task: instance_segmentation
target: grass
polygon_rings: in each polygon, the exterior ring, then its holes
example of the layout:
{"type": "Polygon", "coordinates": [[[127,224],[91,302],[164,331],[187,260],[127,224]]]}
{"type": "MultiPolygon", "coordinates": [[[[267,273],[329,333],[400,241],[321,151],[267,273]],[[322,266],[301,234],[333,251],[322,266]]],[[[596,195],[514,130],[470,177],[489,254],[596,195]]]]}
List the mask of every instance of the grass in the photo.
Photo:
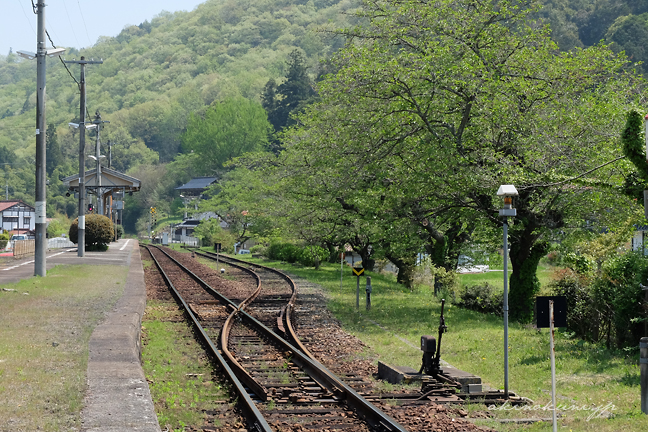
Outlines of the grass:
{"type": "Polygon", "coordinates": [[[86,378],[88,355],[88,340],[93,330],[122,294],[128,268],[116,266],[60,266],[50,270],[45,278],[34,277],[15,284],[0,285],[0,379],[0,431],[67,431],[81,428],[80,413],[86,388],[86,378]]]}
{"type": "Polygon", "coordinates": [[[211,379],[215,374],[212,365],[201,346],[194,337],[191,327],[183,319],[182,313],[174,302],[148,301],[143,322],[143,348],[142,353],[143,367],[146,374],[160,425],[170,431],[183,431],[185,427],[206,424],[205,410],[213,409],[216,401],[229,400],[228,392],[211,379]]]}
{"type": "MultiPolygon", "coordinates": [[[[503,291],[503,269],[500,268],[495,271],[491,271],[483,273],[468,273],[459,275],[460,284],[463,286],[467,286],[479,284],[486,282],[495,287],[503,291]]],[[[543,263],[541,263],[538,267],[537,275],[542,287],[540,290],[548,295],[547,285],[553,280],[552,276],[555,270],[554,266],[543,263]]],[[[509,276],[511,272],[511,267],[509,264],[509,276]]]]}
{"type": "MultiPolygon", "coordinates": [[[[349,268],[345,268],[343,285],[340,289],[340,265],[325,266],[318,270],[276,262],[263,263],[278,268],[322,285],[328,293],[329,307],[347,330],[368,344],[381,360],[394,365],[420,367],[421,353],[418,347],[421,335],[438,335],[440,303],[426,286],[411,291],[395,283],[392,276],[371,273],[373,290],[371,311],[365,311],[362,291],[360,312],[355,309],[356,277],[351,277],[349,268]]],[[[627,351],[610,351],[599,345],[589,344],[574,338],[568,333],[557,331],[556,339],[557,403],[568,405],[559,421],[561,430],[578,431],[596,431],[643,430],[648,428],[648,417],[642,414],[640,408],[638,349],[633,348],[627,351]],[[599,418],[595,407],[606,407],[615,416],[611,419],[599,418]]],[[[454,366],[481,376],[484,383],[494,388],[503,389],[503,330],[501,318],[465,310],[446,304],[445,316],[448,331],[442,338],[441,357],[454,366]]],[[[511,323],[509,331],[509,385],[511,390],[534,401],[532,407],[538,411],[488,410],[494,419],[521,417],[551,418],[551,412],[539,409],[551,402],[551,383],[548,329],[537,330],[530,326],[511,323]]],[[[546,422],[526,426],[502,424],[495,420],[477,420],[481,424],[502,431],[542,431],[550,427],[546,422]]],[[[545,266],[543,280],[550,278],[551,269],[545,266]]],[[[365,283],[364,276],[361,280],[361,290],[365,283]]],[[[260,261],[246,256],[245,260],[260,261]]],[[[481,406],[470,410],[488,408],[481,406]]]]}

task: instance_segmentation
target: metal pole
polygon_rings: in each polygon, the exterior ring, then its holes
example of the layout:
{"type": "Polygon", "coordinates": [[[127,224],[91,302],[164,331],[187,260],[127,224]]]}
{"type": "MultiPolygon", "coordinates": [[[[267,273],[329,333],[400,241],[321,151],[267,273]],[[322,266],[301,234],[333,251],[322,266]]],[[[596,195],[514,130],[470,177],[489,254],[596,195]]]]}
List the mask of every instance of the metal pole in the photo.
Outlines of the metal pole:
{"type": "Polygon", "coordinates": [[[640,377],[641,405],[641,409],[644,414],[648,414],[648,337],[642,337],[640,340],[640,377]]]}
{"type": "Polygon", "coordinates": [[[503,227],[503,243],[504,249],[503,253],[504,257],[504,282],[503,305],[504,327],[504,398],[508,400],[509,390],[509,379],[508,372],[509,374],[508,347],[508,314],[509,310],[508,301],[508,231],[507,218],[504,218],[503,227]]]}
{"type": "Polygon", "coordinates": [[[101,180],[102,174],[101,174],[100,151],[100,137],[101,117],[98,111],[95,117],[94,123],[96,124],[96,144],[95,148],[96,166],[96,175],[97,195],[98,215],[104,215],[103,204],[103,196],[101,188],[101,180]]]}
{"type": "Polygon", "coordinates": [[[551,391],[552,401],[552,410],[553,432],[557,432],[556,398],[556,385],[555,362],[554,330],[554,301],[549,299],[549,309],[550,331],[550,349],[551,371],[551,383],[552,387],[551,391]]]}
{"type": "Polygon", "coordinates": [[[44,0],[37,0],[37,95],[36,118],[36,146],[35,201],[35,276],[46,276],[46,248],[47,244],[46,237],[46,141],[45,99],[46,93],[46,57],[45,20],[45,5],[44,0]]]}
{"type": "Polygon", "coordinates": [[[340,263],[341,265],[341,270],[340,287],[340,292],[342,292],[343,276],[343,266],[344,258],[344,254],[343,251],[340,255],[341,259],[340,263]]]}
{"type": "Polygon", "coordinates": [[[79,131],[80,135],[79,148],[79,196],[78,219],[78,257],[84,257],[85,253],[85,177],[85,131],[86,95],[85,68],[84,57],[81,57],[80,70],[80,124],[79,131]]]}
{"type": "Polygon", "coordinates": [[[360,277],[358,274],[357,278],[356,301],[356,309],[359,310],[359,287],[360,277]]]}

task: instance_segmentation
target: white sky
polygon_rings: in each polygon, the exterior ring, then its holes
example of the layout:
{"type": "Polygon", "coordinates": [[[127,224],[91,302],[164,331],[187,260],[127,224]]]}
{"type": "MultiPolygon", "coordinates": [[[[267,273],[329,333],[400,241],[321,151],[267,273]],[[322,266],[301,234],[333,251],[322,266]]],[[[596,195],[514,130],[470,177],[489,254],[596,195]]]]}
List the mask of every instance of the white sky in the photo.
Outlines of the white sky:
{"type": "MultiPolygon", "coordinates": [[[[102,1],[80,0],[45,0],[45,8],[46,28],[56,46],[82,48],[94,45],[100,36],[116,36],[126,25],[137,25],[146,20],[150,20],[156,15],[163,11],[173,12],[182,10],[190,11],[206,0],[106,0],[102,1]]],[[[37,41],[36,33],[37,23],[37,16],[33,13],[31,0],[1,0],[0,27],[0,55],[7,55],[11,46],[13,51],[22,50],[35,52],[37,41]]]]}

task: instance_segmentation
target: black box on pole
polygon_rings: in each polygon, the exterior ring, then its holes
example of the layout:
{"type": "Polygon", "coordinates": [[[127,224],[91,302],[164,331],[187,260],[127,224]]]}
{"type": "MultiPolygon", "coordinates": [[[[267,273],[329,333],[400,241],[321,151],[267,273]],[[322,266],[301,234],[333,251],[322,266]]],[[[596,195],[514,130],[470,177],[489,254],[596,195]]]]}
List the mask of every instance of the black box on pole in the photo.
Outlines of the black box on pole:
{"type": "Polygon", "coordinates": [[[537,328],[550,328],[549,311],[549,301],[554,300],[554,327],[567,327],[567,302],[565,296],[537,296],[536,301],[537,328]]]}

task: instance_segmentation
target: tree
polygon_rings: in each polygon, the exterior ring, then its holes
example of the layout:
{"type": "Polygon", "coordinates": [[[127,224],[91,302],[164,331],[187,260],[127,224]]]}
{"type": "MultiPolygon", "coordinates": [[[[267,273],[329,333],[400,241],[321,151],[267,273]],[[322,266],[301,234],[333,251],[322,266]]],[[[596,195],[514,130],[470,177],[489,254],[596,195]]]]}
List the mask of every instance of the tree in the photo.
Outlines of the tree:
{"type": "MultiPolygon", "coordinates": [[[[313,83],[308,75],[305,60],[300,50],[296,49],[291,52],[287,63],[288,69],[284,82],[277,86],[275,80],[271,79],[266,83],[262,95],[262,105],[266,112],[269,121],[273,126],[275,133],[279,133],[294,123],[291,119],[291,115],[299,112],[313,99],[316,93],[313,87],[313,83]]],[[[274,153],[278,153],[281,148],[280,143],[276,137],[272,139],[271,148],[274,153]]]]}
{"type": "Polygon", "coordinates": [[[265,112],[258,103],[241,98],[236,98],[214,103],[207,110],[203,118],[191,114],[186,131],[182,136],[182,146],[185,153],[193,152],[199,155],[198,164],[203,174],[212,174],[222,173],[226,162],[245,153],[257,151],[263,149],[267,142],[270,128],[265,112]]]}
{"type": "Polygon", "coordinates": [[[521,193],[516,202],[518,216],[510,232],[513,270],[511,281],[511,318],[528,322],[539,283],[535,275],[539,259],[546,253],[550,232],[589,215],[598,208],[591,189],[610,186],[612,162],[620,158],[614,137],[625,106],[633,103],[638,84],[634,75],[624,69],[626,61],[602,46],[566,53],[558,53],[546,30],[526,22],[533,5],[529,2],[444,0],[431,4],[421,1],[390,1],[366,2],[361,14],[371,24],[343,32],[354,40],[334,58],[339,70],[319,86],[321,100],[299,117],[302,127],[287,135],[285,157],[290,159],[294,174],[326,186],[331,194],[347,195],[346,187],[359,179],[366,182],[368,195],[392,202],[391,216],[407,219],[428,235],[426,241],[441,265],[453,262],[459,246],[470,238],[476,220],[493,225],[493,232],[502,225],[496,211],[502,206],[493,196],[500,184],[515,184],[521,193]]]}

